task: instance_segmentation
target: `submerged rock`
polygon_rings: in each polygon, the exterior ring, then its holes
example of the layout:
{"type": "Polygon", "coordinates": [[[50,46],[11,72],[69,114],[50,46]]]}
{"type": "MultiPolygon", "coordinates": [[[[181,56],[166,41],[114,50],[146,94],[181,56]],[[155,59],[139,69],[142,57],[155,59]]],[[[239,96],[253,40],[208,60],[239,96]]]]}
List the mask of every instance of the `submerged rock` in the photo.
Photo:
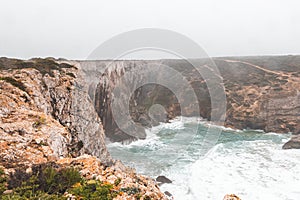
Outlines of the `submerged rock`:
{"type": "Polygon", "coordinates": [[[166,191],[163,193],[165,194],[169,197],[172,197],[173,196],[170,192],[166,191]]]}

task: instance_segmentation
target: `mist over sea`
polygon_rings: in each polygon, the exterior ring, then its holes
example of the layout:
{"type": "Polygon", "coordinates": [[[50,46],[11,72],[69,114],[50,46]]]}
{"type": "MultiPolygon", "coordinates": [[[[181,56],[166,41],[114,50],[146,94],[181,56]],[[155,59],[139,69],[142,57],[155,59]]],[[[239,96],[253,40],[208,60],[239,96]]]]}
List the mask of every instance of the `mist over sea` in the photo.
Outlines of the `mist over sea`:
{"type": "Polygon", "coordinates": [[[179,117],[169,123],[161,123],[160,125],[147,130],[147,138],[144,140],[139,140],[127,145],[123,145],[119,143],[112,143],[108,144],[109,151],[114,159],[119,159],[125,164],[134,168],[140,173],[155,178],[160,175],[163,175],[174,181],[170,184],[164,184],[160,187],[162,191],[169,191],[174,197],[174,199],[184,200],[193,199],[209,199],[214,200],[223,198],[225,194],[232,193],[236,194],[244,200],[262,199],[283,200],[295,200],[300,198],[299,186],[300,180],[300,152],[296,150],[282,150],[282,145],[290,138],[290,134],[265,133],[258,130],[245,130],[241,131],[218,127],[223,130],[216,145],[205,156],[201,155],[201,148],[203,139],[207,133],[209,124],[204,120],[193,118],[179,117]]]}

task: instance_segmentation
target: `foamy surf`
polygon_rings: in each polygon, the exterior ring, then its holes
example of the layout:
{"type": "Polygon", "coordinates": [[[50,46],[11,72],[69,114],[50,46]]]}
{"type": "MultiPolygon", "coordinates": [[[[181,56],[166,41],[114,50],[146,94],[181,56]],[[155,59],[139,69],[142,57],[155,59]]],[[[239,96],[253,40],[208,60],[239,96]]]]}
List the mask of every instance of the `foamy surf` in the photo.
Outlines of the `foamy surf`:
{"type": "Polygon", "coordinates": [[[162,123],[158,126],[147,130],[147,136],[146,140],[136,141],[128,145],[114,144],[109,144],[109,149],[113,157],[121,160],[126,164],[136,168],[138,172],[155,178],[159,175],[165,175],[174,182],[170,184],[165,184],[161,186],[161,191],[169,191],[177,199],[184,200],[193,199],[222,199],[225,194],[230,193],[235,193],[244,200],[262,199],[283,200],[298,200],[300,197],[300,190],[298,186],[300,183],[300,152],[297,150],[281,150],[283,143],[291,136],[287,134],[265,133],[261,131],[245,130],[238,132],[234,130],[221,127],[222,131],[217,145],[210,149],[209,153],[204,156],[200,153],[202,141],[208,129],[209,123],[202,119],[190,118],[185,118],[179,117],[169,123],[162,123]],[[191,136],[193,140],[180,140],[191,136]],[[194,135],[195,129],[199,132],[194,135]]]}

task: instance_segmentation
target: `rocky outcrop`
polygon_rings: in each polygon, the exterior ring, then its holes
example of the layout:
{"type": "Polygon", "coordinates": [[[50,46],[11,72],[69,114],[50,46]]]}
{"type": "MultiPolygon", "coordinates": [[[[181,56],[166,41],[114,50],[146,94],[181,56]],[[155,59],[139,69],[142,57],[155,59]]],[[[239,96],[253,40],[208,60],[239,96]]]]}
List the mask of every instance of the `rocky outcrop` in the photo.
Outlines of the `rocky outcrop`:
{"type": "Polygon", "coordinates": [[[299,134],[297,135],[293,135],[291,139],[286,143],[284,144],[283,149],[300,149],[300,136],[299,134]]]}
{"type": "Polygon", "coordinates": [[[83,71],[82,66],[77,62],[49,59],[35,59],[24,61],[14,59],[0,58],[0,154],[0,166],[8,174],[20,169],[30,173],[32,166],[48,163],[64,167],[73,167],[79,170],[82,176],[88,179],[95,179],[115,185],[115,189],[122,190],[115,199],[134,199],[138,195],[145,199],[166,199],[164,194],[160,191],[154,180],[137,174],[131,169],[126,167],[119,161],[112,160],[105,146],[105,136],[101,121],[94,107],[93,99],[91,99],[90,79],[86,79],[87,74],[83,71]],[[126,190],[134,189],[134,194],[126,190]]]}
{"type": "Polygon", "coordinates": [[[168,183],[172,183],[172,181],[166,177],[164,176],[158,176],[156,179],[156,180],[158,183],[158,184],[162,185],[160,184],[168,183]]]}
{"type": "Polygon", "coordinates": [[[231,195],[228,194],[224,196],[223,200],[241,200],[239,197],[234,194],[229,194],[231,195]]]}
{"type": "MultiPolygon", "coordinates": [[[[193,64],[205,71],[213,71],[213,65],[216,64],[220,72],[221,78],[217,74],[211,73],[208,79],[203,78],[195,69],[191,64],[183,60],[130,61],[106,61],[80,62],[82,64],[94,66],[93,70],[86,70],[91,74],[96,74],[99,79],[99,83],[93,85],[93,92],[89,93],[95,95],[95,106],[98,113],[103,122],[106,134],[112,141],[117,141],[132,140],[145,137],[143,130],[139,130],[140,134],[135,137],[126,133],[115,123],[112,112],[111,103],[113,99],[112,92],[117,84],[121,81],[124,74],[132,71],[142,65],[161,64],[166,65],[182,74],[187,80],[192,89],[190,92],[194,92],[197,97],[197,101],[181,103],[177,100],[189,89],[177,87],[183,92],[177,96],[168,88],[155,84],[147,84],[137,89],[132,95],[128,109],[132,120],[137,124],[148,127],[160,121],[166,121],[179,115],[188,116],[195,116],[198,112],[204,118],[210,120],[211,108],[210,92],[207,87],[207,84],[210,79],[221,79],[222,84],[214,85],[225,92],[227,104],[225,126],[240,129],[261,129],[267,132],[285,133],[290,132],[294,134],[300,133],[300,115],[300,56],[264,56],[260,57],[238,57],[216,58],[212,60],[204,59],[194,60],[193,64]],[[157,117],[153,119],[150,112],[153,105],[160,104],[166,112],[166,117],[157,117]],[[194,109],[197,103],[199,107],[199,111],[194,109]]],[[[143,76],[137,71],[134,76],[134,80],[138,81],[142,81],[143,76]]],[[[125,94],[129,92],[125,87],[121,91],[125,94]]],[[[174,79],[174,85],[178,84],[174,79]]],[[[163,69],[160,74],[164,73],[163,69]]]]}
{"type": "Polygon", "coordinates": [[[76,158],[66,158],[60,159],[57,163],[63,166],[71,166],[79,170],[83,177],[87,179],[100,180],[101,182],[110,184],[114,185],[114,190],[121,190],[125,191],[127,190],[131,190],[131,192],[122,192],[114,199],[118,200],[143,199],[167,200],[164,194],[160,191],[158,186],[153,179],[137,174],[133,169],[125,167],[118,161],[117,161],[110,167],[103,166],[103,165],[98,158],[88,155],[84,155],[76,158]]]}
{"type": "MultiPolygon", "coordinates": [[[[180,115],[189,116],[194,116],[197,112],[210,119],[210,103],[209,92],[204,81],[191,64],[185,61],[171,60],[164,61],[159,59],[158,61],[93,61],[81,62],[81,66],[85,69],[90,76],[97,74],[99,80],[96,88],[93,83],[91,85],[94,91],[89,93],[95,95],[95,107],[99,115],[102,120],[106,135],[111,141],[116,142],[132,141],[132,140],[145,138],[145,132],[143,128],[132,130],[129,128],[131,123],[125,123],[130,120],[124,120],[123,127],[119,127],[115,120],[116,115],[113,117],[112,105],[113,101],[128,102],[128,107],[118,109],[121,113],[128,109],[128,114],[133,121],[137,124],[137,127],[150,127],[159,123],[159,122],[166,121],[180,115]],[[165,78],[173,75],[166,69],[160,69],[160,75],[153,75],[151,69],[158,65],[172,66],[173,70],[181,72],[186,79],[188,79],[191,87],[187,88],[180,84],[182,77],[177,81],[173,78],[165,78]],[[197,97],[193,100],[192,98],[181,98],[179,100],[177,95],[185,96],[191,94],[195,89],[197,97]],[[163,82],[173,86],[174,90],[160,84],[154,83],[163,82]],[[122,94],[117,97],[112,93],[117,90],[122,94]],[[146,66],[143,71],[139,71],[140,66],[146,66]],[[124,73],[129,80],[135,80],[132,82],[123,78],[124,73]],[[175,90],[183,92],[180,94],[174,94],[175,90]],[[198,103],[201,104],[200,110],[197,110],[198,103]],[[154,109],[154,105],[162,105],[154,109]],[[149,83],[143,85],[148,79],[149,83]],[[132,88],[137,88],[132,92],[132,88]],[[127,98],[132,93],[130,99],[127,98]]],[[[223,88],[221,84],[215,87],[223,88]]],[[[204,67],[207,72],[211,69],[204,67]]]]}

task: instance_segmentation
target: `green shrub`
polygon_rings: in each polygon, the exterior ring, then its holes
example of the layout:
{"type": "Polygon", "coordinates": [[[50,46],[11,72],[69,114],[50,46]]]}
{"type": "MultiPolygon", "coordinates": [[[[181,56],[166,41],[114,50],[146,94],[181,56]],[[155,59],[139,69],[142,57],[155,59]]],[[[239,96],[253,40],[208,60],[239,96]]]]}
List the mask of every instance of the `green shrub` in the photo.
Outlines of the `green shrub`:
{"type": "Polygon", "coordinates": [[[130,195],[134,195],[139,193],[140,191],[140,189],[136,187],[128,187],[124,188],[120,188],[122,189],[119,191],[124,192],[130,195]]]}
{"type": "Polygon", "coordinates": [[[111,200],[118,195],[119,192],[113,190],[113,185],[109,184],[104,184],[100,181],[93,180],[89,181],[84,181],[78,186],[68,190],[68,193],[72,194],[76,196],[80,196],[82,200],[87,200],[91,199],[96,200],[111,200]]]}
{"type": "Polygon", "coordinates": [[[114,183],[115,186],[118,186],[120,183],[122,179],[121,178],[117,178],[114,183]]]}
{"type": "Polygon", "coordinates": [[[74,184],[82,181],[82,178],[77,170],[72,168],[65,168],[58,170],[50,166],[46,166],[40,165],[38,166],[34,166],[31,174],[28,174],[22,170],[18,169],[14,172],[16,173],[10,175],[8,183],[8,187],[13,190],[15,195],[19,195],[23,197],[30,198],[34,197],[37,193],[58,194],[63,195],[65,191],[73,186],[74,184]]]}
{"type": "Polygon", "coordinates": [[[98,180],[86,180],[81,177],[79,171],[73,168],[61,168],[54,163],[49,163],[47,164],[32,166],[32,173],[28,174],[24,170],[18,169],[7,178],[4,176],[4,172],[0,170],[0,200],[65,200],[68,198],[64,196],[65,192],[74,195],[76,199],[87,200],[111,200],[121,193],[124,192],[130,195],[134,195],[136,199],[141,199],[140,189],[136,187],[121,188],[119,191],[113,188],[121,183],[121,178],[117,179],[114,184],[104,183],[98,180]],[[12,193],[3,195],[3,193],[7,188],[12,190],[12,193]]]}
{"type": "Polygon", "coordinates": [[[55,192],[64,193],[65,191],[76,183],[81,182],[82,180],[80,173],[76,169],[72,168],[67,168],[60,170],[58,174],[55,177],[56,186],[52,192],[55,193],[55,192]]]}
{"type": "Polygon", "coordinates": [[[41,116],[33,123],[32,127],[33,126],[35,128],[39,128],[43,125],[46,124],[46,118],[41,116]]]}
{"type": "Polygon", "coordinates": [[[55,189],[57,183],[56,182],[55,183],[56,179],[58,173],[57,170],[52,167],[46,167],[39,175],[40,188],[39,189],[49,193],[55,189]]]}
{"type": "Polygon", "coordinates": [[[67,200],[67,198],[60,194],[49,194],[39,191],[37,193],[32,196],[28,197],[15,193],[7,195],[0,196],[0,199],[3,200],[67,200]]]}
{"type": "Polygon", "coordinates": [[[0,168],[0,196],[7,188],[7,179],[4,172],[2,168],[0,168]]]}

